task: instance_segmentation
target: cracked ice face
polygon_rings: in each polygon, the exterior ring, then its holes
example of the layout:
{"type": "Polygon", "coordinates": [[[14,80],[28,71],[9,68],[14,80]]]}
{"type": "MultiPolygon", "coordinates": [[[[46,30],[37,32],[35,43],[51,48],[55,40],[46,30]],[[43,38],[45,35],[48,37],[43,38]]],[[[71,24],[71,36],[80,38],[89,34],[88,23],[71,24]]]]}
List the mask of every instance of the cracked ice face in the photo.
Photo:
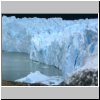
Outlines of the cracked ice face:
{"type": "Polygon", "coordinates": [[[95,55],[97,51],[98,39],[98,19],[90,19],[82,20],[84,19],[77,20],[73,20],[71,21],[67,20],[63,20],[60,18],[51,18],[47,19],[43,18],[26,18],[18,19],[14,17],[9,17],[3,16],[2,19],[2,50],[9,51],[14,52],[12,51],[19,52],[24,52],[29,54],[30,55],[30,59],[41,62],[46,64],[53,65],[61,69],[64,74],[65,75],[73,71],[78,68],[82,67],[84,63],[84,59],[88,57],[89,56],[95,55]]]}

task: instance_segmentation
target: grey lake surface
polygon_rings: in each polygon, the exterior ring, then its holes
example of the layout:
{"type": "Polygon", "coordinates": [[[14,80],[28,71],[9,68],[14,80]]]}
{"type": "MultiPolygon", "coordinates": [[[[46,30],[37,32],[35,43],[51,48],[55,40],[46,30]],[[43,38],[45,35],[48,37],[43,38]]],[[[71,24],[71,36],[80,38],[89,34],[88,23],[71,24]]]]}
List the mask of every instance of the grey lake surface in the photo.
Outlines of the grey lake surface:
{"type": "Polygon", "coordinates": [[[24,77],[30,73],[31,72],[39,71],[44,74],[50,76],[61,76],[62,74],[62,73],[59,69],[54,66],[51,66],[47,65],[34,61],[33,61],[29,59],[29,55],[24,53],[12,52],[8,52],[2,51],[2,69],[1,67],[2,73],[2,80],[8,80],[13,81],[20,78],[24,77]]]}

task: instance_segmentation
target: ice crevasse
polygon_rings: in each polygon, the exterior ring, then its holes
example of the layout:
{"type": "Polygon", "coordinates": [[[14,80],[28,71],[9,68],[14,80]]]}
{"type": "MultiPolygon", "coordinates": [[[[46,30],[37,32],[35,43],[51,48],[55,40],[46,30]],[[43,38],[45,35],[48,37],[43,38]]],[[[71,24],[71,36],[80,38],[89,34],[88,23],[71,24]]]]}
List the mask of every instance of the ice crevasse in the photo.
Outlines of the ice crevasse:
{"type": "MultiPolygon", "coordinates": [[[[31,60],[33,60],[41,62],[49,65],[53,65],[57,67],[62,70],[63,75],[68,75],[66,74],[70,73],[76,69],[77,69],[83,66],[86,61],[86,60],[88,57],[92,57],[95,55],[98,55],[98,19],[89,19],[69,20],[64,20],[61,18],[47,18],[49,19],[43,18],[35,18],[37,17],[31,18],[23,18],[9,17],[3,16],[2,19],[2,50],[4,50],[10,52],[23,52],[28,53],[31,60]]],[[[95,63],[97,64],[98,63],[96,58],[95,63]]],[[[97,56],[95,57],[98,58],[97,56]]]]}

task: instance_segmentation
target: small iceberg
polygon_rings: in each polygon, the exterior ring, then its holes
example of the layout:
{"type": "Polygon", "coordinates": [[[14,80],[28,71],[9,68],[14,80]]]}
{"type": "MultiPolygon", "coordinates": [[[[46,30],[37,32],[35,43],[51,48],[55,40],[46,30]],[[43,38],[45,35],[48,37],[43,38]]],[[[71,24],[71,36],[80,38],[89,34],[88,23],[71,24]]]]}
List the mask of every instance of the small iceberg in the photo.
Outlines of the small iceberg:
{"type": "Polygon", "coordinates": [[[39,71],[34,71],[36,72],[30,72],[30,74],[29,74],[23,78],[21,78],[14,81],[18,82],[31,83],[43,83],[47,85],[57,85],[63,81],[63,78],[60,76],[47,76],[43,74],[39,71]]]}

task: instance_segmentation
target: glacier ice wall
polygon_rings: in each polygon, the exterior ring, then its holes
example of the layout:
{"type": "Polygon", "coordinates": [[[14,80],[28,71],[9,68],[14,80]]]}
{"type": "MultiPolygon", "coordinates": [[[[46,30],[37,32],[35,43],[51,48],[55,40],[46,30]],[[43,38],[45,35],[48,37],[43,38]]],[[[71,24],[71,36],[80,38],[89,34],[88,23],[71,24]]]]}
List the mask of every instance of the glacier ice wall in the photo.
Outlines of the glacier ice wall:
{"type": "Polygon", "coordinates": [[[24,52],[29,54],[30,55],[30,59],[41,62],[46,64],[53,65],[57,67],[62,70],[63,74],[65,75],[80,67],[84,65],[84,61],[86,57],[94,55],[99,51],[97,51],[98,45],[98,19],[85,19],[73,20],[62,20],[62,18],[51,18],[47,19],[43,18],[35,18],[37,17],[31,18],[21,18],[9,17],[3,16],[2,19],[2,50],[4,50],[10,52],[24,52]]]}

